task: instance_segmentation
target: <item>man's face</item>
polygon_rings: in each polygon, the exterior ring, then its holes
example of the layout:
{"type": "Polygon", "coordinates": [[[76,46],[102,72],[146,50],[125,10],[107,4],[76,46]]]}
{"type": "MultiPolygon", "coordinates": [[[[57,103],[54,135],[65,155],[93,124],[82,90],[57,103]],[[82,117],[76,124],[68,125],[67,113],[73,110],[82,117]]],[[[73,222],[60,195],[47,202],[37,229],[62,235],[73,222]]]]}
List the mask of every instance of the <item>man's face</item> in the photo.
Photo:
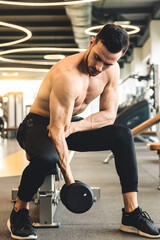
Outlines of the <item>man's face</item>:
{"type": "Polygon", "coordinates": [[[86,58],[86,63],[87,71],[90,76],[96,76],[107,69],[113,65],[120,59],[122,55],[122,51],[121,51],[117,53],[110,53],[100,40],[97,44],[94,44],[94,39],[92,39],[90,43],[90,46],[88,54],[86,58]]]}

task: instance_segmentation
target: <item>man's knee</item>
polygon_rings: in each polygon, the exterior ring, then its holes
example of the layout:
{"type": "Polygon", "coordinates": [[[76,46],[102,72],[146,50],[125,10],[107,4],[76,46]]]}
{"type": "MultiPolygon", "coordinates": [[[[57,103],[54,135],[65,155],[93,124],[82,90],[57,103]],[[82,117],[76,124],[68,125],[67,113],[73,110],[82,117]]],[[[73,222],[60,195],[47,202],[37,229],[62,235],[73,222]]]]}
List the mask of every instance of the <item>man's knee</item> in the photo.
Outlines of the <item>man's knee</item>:
{"type": "Polygon", "coordinates": [[[37,166],[37,168],[43,169],[48,172],[52,171],[52,169],[56,168],[56,163],[58,163],[58,156],[57,152],[46,152],[48,153],[44,152],[40,151],[40,152],[34,155],[34,157],[32,156],[28,156],[30,155],[26,154],[27,158],[31,163],[32,164],[37,166]]]}
{"type": "Polygon", "coordinates": [[[41,158],[41,164],[43,165],[45,169],[50,171],[51,170],[55,168],[56,168],[56,164],[58,161],[58,157],[57,153],[47,153],[46,155],[42,155],[41,158]]]}
{"type": "Polygon", "coordinates": [[[116,133],[116,140],[119,142],[125,142],[132,141],[133,139],[133,137],[131,129],[130,129],[126,127],[121,126],[117,126],[116,133]]]}

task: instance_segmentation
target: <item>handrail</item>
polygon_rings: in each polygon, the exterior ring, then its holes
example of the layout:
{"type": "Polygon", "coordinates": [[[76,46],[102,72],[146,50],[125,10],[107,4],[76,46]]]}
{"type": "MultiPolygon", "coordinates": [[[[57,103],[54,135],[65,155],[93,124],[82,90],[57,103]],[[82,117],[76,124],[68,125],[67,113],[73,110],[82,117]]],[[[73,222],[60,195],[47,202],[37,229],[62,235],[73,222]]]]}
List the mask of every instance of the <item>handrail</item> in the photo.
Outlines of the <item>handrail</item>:
{"type": "Polygon", "coordinates": [[[154,117],[145,121],[139,125],[132,129],[132,132],[133,136],[134,136],[142,132],[153,125],[159,122],[160,120],[160,113],[158,114],[154,117]]]}
{"type": "Polygon", "coordinates": [[[148,149],[151,150],[160,150],[160,142],[151,142],[153,143],[148,143],[147,146],[148,149]]]}
{"type": "Polygon", "coordinates": [[[18,130],[18,127],[7,127],[2,130],[7,130],[5,131],[10,130],[18,130]]]}

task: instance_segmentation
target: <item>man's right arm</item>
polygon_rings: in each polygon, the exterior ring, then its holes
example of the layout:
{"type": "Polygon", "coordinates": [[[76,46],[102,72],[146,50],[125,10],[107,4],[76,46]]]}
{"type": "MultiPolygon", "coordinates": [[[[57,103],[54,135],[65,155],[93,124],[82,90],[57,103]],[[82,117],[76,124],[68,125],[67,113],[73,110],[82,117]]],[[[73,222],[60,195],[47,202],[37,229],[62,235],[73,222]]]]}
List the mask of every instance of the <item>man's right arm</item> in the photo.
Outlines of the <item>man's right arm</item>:
{"type": "Polygon", "coordinates": [[[50,123],[48,129],[49,127],[49,136],[51,139],[57,151],[59,158],[59,164],[65,180],[68,185],[74,182],[74,179],[70,168],[68,152],[68,147],[65,138],[65,134],[69,126],[72,116],[75,101],[76,95],[76,88],[74,88],[69,79],[64,79],[63,84],[63,86],[61,82],[56,84],[52,90],[50,94],[50,123]]]}

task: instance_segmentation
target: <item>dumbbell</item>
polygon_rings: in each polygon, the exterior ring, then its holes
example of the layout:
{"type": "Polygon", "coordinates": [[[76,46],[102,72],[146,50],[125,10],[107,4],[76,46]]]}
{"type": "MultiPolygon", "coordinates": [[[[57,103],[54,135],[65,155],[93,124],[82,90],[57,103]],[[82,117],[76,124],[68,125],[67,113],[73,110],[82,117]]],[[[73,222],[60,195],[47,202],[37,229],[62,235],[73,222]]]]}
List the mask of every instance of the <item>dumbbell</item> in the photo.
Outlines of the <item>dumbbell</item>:
{"type": "Polygon", "coordinates": [[[68,185],[64,184],[60,192],[60,195],[62,203],[64,204],[67,209],[74,213],[83,213],[87,211],[92,207],[94,200],[94,196],[92,191],[90,187],[86,184],[82,182],[76,180],[75,183],[68,185]]]}

